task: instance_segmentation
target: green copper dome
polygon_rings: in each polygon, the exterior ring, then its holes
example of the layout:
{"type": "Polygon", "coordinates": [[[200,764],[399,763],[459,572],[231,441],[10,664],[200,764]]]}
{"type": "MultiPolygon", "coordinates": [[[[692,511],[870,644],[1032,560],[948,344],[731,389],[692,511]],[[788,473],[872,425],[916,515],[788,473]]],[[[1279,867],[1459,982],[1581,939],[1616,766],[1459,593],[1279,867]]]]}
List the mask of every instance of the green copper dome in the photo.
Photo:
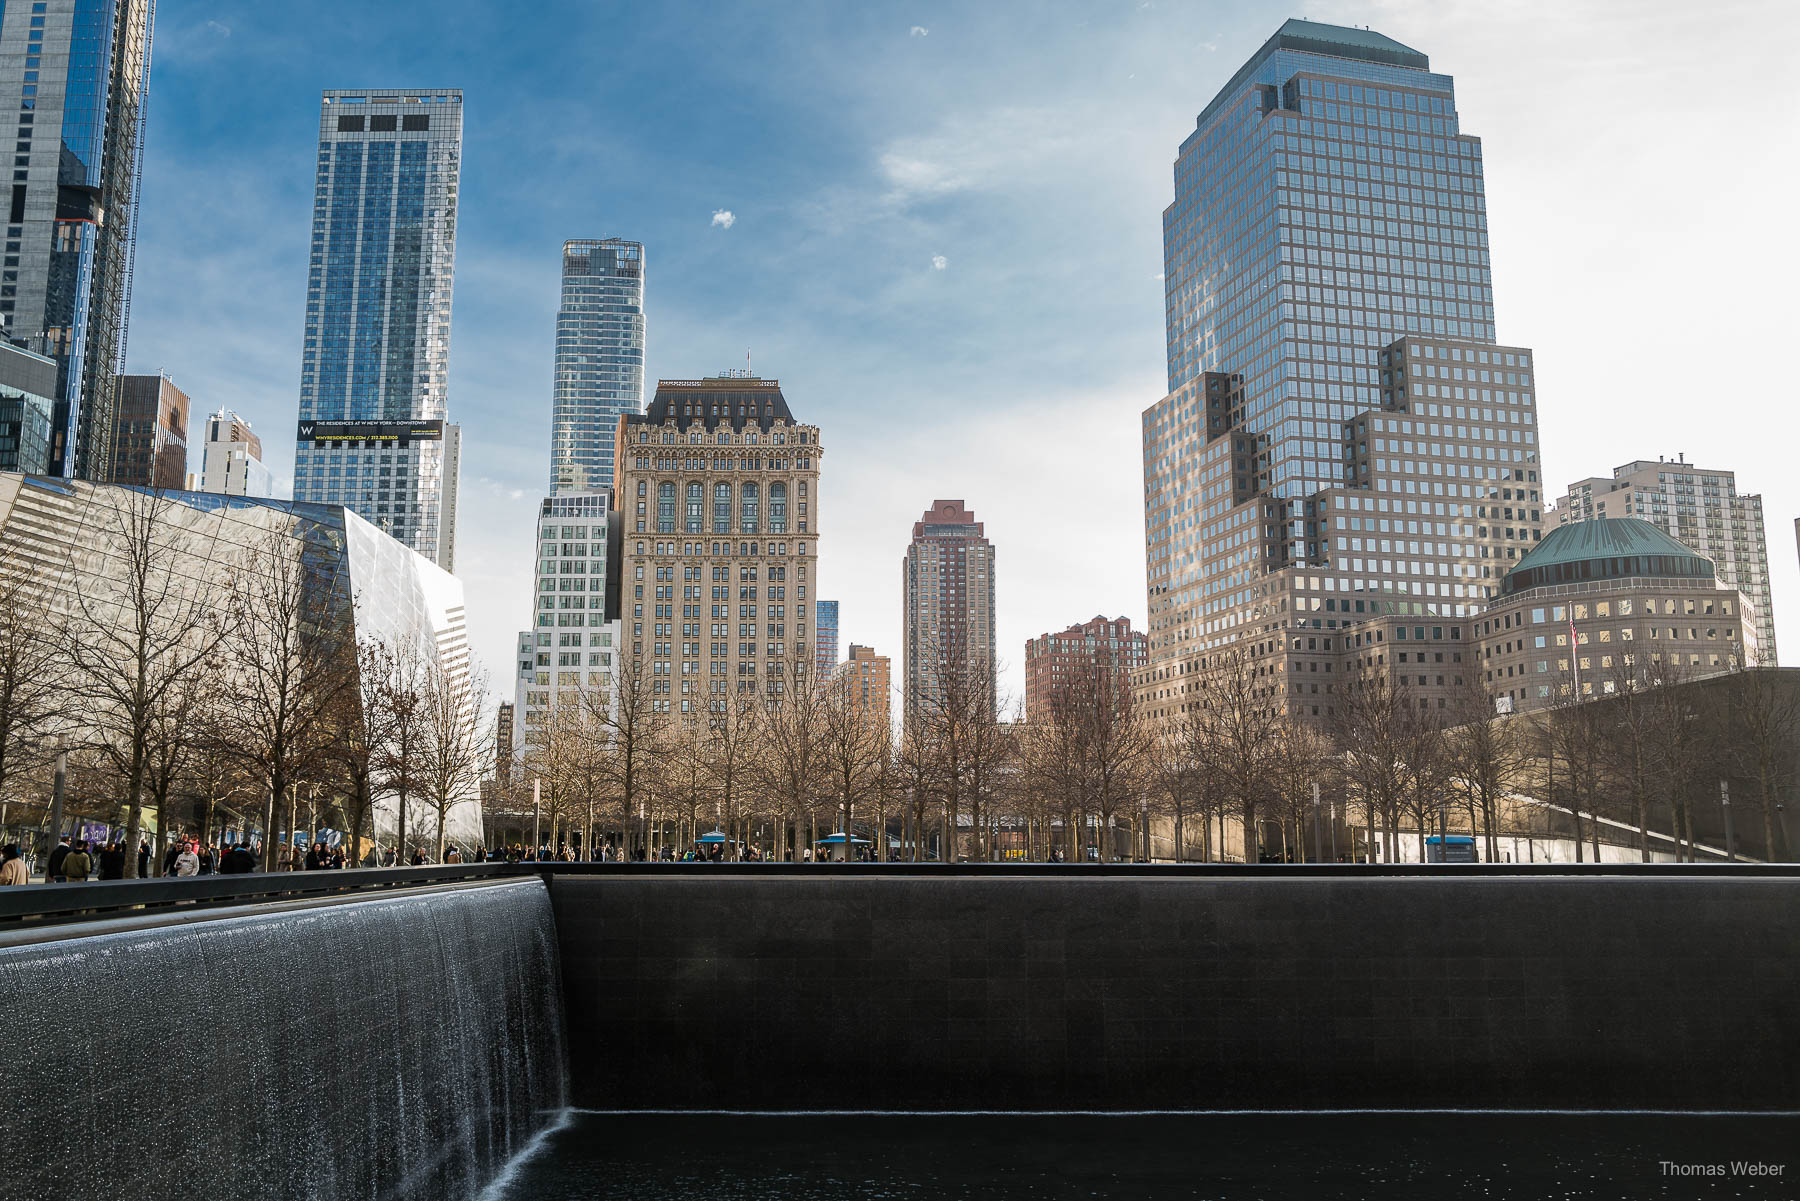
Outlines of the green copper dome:
{"type": "Polygon", "coordinates": [[[1508,573],[1503,583],[1504,593],[1515,593],[1539,587],[1590,580],[1644,576],[1667,578],[1714,579],[1714,565],[1649,522],[1633,518],[1602,518],[1563,525],[1549,534],[1508,573]]]}

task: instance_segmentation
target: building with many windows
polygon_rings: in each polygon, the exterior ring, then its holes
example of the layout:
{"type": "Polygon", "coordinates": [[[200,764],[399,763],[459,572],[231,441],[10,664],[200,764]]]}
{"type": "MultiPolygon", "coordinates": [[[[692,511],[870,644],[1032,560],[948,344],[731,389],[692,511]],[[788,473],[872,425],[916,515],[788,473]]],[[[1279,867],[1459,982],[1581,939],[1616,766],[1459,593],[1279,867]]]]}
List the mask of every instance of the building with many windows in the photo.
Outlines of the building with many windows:
{"type": "Polygon", "coordinates": [[[122,375],[115,377],[113,460],[108,482],[181,491],[186,485],[190,398],[166,376],[159,375],[122,375]]]}
{"type": "Polygon", "coordinates": [[[457,428],[446,424],[451,310],[462,126],[460,90],[326,90],[321,104],[295,463],[296,500],[342,504],[447,570],[453,569],[458,447],[457,428]]]}
{"type": "Polygon", "coordinates": [[[54,360],[0,340],[0,470],[36,475],[49,473],[51,464],[52,421],[56,403],[57,366],[54,360]]]}
{"type": "Polygon", "coordinates": [[[1738,493],[1734,472],[1696,467],[1680,456],[1675,460],[1639,460],[1616,467],[1611,478],[1591,477],[1572,484],[1551,512],[1557,525],[1608,517],[1630,517],[1650,522],[1702,557],[1711,561],[1721,585],[1742,592],[1755,612],[1757,648],[1766,666],[1775,666],[1776,650],[1770,578],[1761,495],[1738,493]]]}
{"type": "Polygon", "coordinates": [[[1532,351],[1496,343],[1489,270],[1481,141],[1461,130],[1452,78],[1432,71],[1427,56],[1376,32],[1289,20],[1209,103],[1176,158],[1174,201],[1164,214],[1169,394],[1142,414],[1149,661],[1139,676],[1138,700],[1153,719],[1185,711],[1225,648],[1247,648],[1258,694],[1297,717],[1328,719],[1346,630],[1379,617],[1419,618],[1444,627],[1477,616],[1543,531],[1532,351]]]}
{"type": "Polygon", "coordinates": [[[609,566],[618,560],[616,518],[609,523],[609,491],[598,489],[547,497],[541,504],[534,536],[536,569],[532,628],[519,633],[514,708],[515,740],[520,747],[531,746],[555,711],[569,705],[587,705],[591,715],[611,712],[618,646],[619,580],[609,566]]]}
{"type": "Polygon", "coordinates": [[[643,669],[659,712],[702,713],[730,694],[758,692],[773,695],[811,683],[815,652],[810,618],[818,587],[820,429],[795,419],[777,381],[740,372],[717,377],[659,381],[646,412],[621,414],[615,459],[616,503],[622,523],[620,567],[622,637],[643,669]]]}
{"type": "Polygon", "coordinates": [[[620,413],[642,411],[644,386],[645,321],[644,310],[644,248],[641,243],[616,238],[568,241],[563,245],[561,294],[556,327],[552,421],[551,494],[609,488],[614,480],[614,440],[620,413]]]}
{"type": "Polygon", "coordinates": [[[1713,563],[1644,519],[1596,517],[1556,528],[1505,577],[1502,592],[1473,624],[1483,678],[1503,712],[1544,708],[1570,696],[1599,697],[1660,680],[1685,680],[1737,670],[1755,662],[1757,614],[1741,593],[1716,579],[1713,563]]]}
{"type": "Polygon", "coordinates": [[[935,500],[913,527],[912,538],[902,564],[904,631],[904,699],[907,720],[922,719],[949,703],[962,704],[978,701],[991,708],[996,705],[996,549],[985,535],[984,526],[960,499],[935,500]]]}
{"type": "Polygon", "coordinates": [[[838,661],[839,633],[839,602],[835,600],[817,600],[815,604],[815,679],[826,680],[838,661]]]}
{"type": "Polygon", "coordinates": [[[1099,690],[1128,704],[1133,681],[1147,660],[1147,638],[1142,631],[1133,631],[1128,617],[1109,619],[1099,614],[1086,622],[1072,625],[1060,633],[1044,633],[1025,644],[1026,721],[1045,722],[1053,719],[1068,689],[1092,685],[1095,673],[1100,673],[1099,690]]]}
{"type": "Polygon", "coordinates": [[[232,410],[220,409],[206,418],[202,433],[202,452],[201,471],[189,475],[189,489],[228,495],[260,497],[270,496],[273,490],[271,473],[262,460],[262,442],[248,422],[232,410]]]}
{"type": "Polygon", "coordinates": [[[841,686],[847,689],[849,698],[855,711],[872,722],[884,727],[891,724],[891,662],[888,656],[878,654],[870,647],[851,643],[847,659],[832,668],[827,681],[834,687],[841,686]]]}
{"type": "Polygon", "coordinates": [[[17,128],[10,192],[0,194],[8,212],[0,287],[0,337],[19,340],[58,364],[48,468],[55,475],[103,481],[113,469],[113,380],[124,363],[154,0],[16,0],[0,7],[0,110],[17,128]]]}

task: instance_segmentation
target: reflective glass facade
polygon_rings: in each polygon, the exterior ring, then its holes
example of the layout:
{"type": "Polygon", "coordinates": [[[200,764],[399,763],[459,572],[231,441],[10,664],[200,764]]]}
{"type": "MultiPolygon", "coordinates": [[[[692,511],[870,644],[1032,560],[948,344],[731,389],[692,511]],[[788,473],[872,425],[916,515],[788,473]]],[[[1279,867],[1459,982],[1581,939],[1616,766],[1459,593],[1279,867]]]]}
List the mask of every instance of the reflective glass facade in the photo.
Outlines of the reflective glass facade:
{"type": "Polygon", "coordinates": [[[0,5],[0,110],[17,121],[11,188],[0,195],[7,209],[3,265],[0,269],[0,327],[59,364],[49,469],[61,475],[104,479],[112,466],[112,380],[124,361],[135,222],[135,190],[140,167],[152,0],[8,0],[0,5]]]}
{"type": "MultiPolygon", "coordinates": [[[[391,93],[343,90],[324,93],[321,113],[299,408],[301,422],[396,422],[445,419],[462,115],[461,93],[451,90],[391,93]]],[[[446,513],[453,514],[455,481],[448,433],[443,439],[336,442],[301,437],[296,452],[295,499],[347,505],[378,527],[446,568],[452,565],[453,529],[445,528],[446,513]]]]}
{"type": "Polygon", "coordinates": [[[614,441],[620,414],[643,412],[645,333],[643,308],[644,256],[642,244],[618,239],[564,243],[561,297],[557,318],[552,433],[551,494],[611,487],[614,473],[614,441]]]}
{"type": "Polygon", "coordinates": [[[1490,342],[1495,339],[1480,141],[1460,132],[1451,77],[1430,72],[1426,56],[1369,32],[1290,20],[1209,104],[1176,159],[1174,203],[1163,213],[1169,392],[1210,371],[1242,375],[1244,428],[1267,439],[1268,477],[1275,496],[1300,497],[1340,479],[1337,423],[1380,402],[1377,354],[1408,332],[1490,342]]]}

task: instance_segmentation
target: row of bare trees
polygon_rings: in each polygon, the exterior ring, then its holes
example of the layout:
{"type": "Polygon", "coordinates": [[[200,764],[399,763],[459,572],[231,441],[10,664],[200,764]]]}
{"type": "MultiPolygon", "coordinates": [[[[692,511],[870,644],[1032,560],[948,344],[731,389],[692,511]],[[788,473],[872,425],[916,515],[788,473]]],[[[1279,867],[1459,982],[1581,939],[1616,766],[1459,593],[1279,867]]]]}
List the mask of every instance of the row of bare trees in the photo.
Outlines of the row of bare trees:
{"type": "MultiPolygon", "coordinates": [[[[396,843],[433,845],[441,858],[451,809],[475,793],[489,757],[479,675],[414,642],[353,639],[340,558],[303,529],[262,531],[240,546],[192,525],[221,520],[151,491],[129,491],[89,529],[67,565],[42,562],[20,541],[0,546],[0,824],[48,817],[50,764],[61,753],[69,764],[68,812],[122,825],[128,850],[145,838],[147,812],[156,812],[158,843],[182,834],[213,840],[223,810],[239,830],[261,828],[266,867],[275,867],[280,846],[268,832],[297,828],[303,797],[309,827],[325,822],[346,830],[356,858],[381,806],[393,808],[396,843]],[[407,831],[414,813],[431,818],[428,843],[407,831]]],[[[126,874],[137,875],[137,857],[126,855],[126,874]]]]}

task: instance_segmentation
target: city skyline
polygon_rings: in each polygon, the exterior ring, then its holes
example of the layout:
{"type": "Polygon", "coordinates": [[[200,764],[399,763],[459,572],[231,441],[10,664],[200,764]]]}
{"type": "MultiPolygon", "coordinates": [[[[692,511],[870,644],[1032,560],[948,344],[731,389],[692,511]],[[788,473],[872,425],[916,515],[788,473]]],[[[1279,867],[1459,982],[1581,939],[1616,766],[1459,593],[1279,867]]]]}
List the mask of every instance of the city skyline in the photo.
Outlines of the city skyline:
{"type": "MultiPolygon", "coordinates": [[[[901,625],[896,600],[880,584],[923,495],[964,495],[1008,549],[1009,589],[998,620],[1005,694],[1020,694],[1022,639],[1086,610],[1142,615],[1136,413],[1163,391],[1158,211],[1169,203],[1168,150],[1226,79],[1292,13],[1265,7],[1231,15],[1143,12],[1091,24],[1069,98],[1051,96],[1002,62],[997,81],[895,119],[852,104],[784,161],[781,202],[752,172],[792,105],[845,91],[859,71],[880,97],[924,95],[934,75],[993,50],[1007,15],[925,14],[919,36],[886,13],[840,19],[807,43],[840,47],[848,65],[794,90],[757,82],[755,111],[715,129],[698,119],[711,91],[667,120],[646,114],[633,130],[582,131],[651,168],[650,141],[665,138],[707,169],[638,172],[599,202],[559,197],[525,223],[501,224],[490,198],[503,192],[511,156],[496,138],[520,138],[515,100],[471,91],[470,121],[486,124],[469,149],[452,406],[482,427],[465,448],[464,552],[471,555],[471,624],[484,662],[507,661],[529,563],[517,534],[541,495],[556,285],[546,250],[598,228],[640,238],[660,263],[652,377],[740,363],[747,343],[762,374],[782,376],[797,394],[837,398],[817,419],[837,431],[838,460],[867,470],[833,477],[840,532],[821,565],[826,587],[846,603],[843,639],[893,647],[901,625]],[[1054,302],[1078,270],[1049,251],[1038,215],[990,247],[972,236],[1021,192],[1051,184],[1069,191],[1049,208],[1118,239],[1105,272],[1082,268],[1081,302],[1054,302]],[[1082,471],[1095,496],[1069,524],[1045,519],[1072,471],[1082,471]],[[1088,105],[1107,138],[1063,131],[1062,105],[1088,105]],[[979,133],[981,117],[1004,118],[992,137],[979,133]],[[833,264],[851,238],[869,247],[833,264]]],[[[1628,391],[1645,421],[1680,405],[1618,370],[1621,349],[1668,337],[1654,308],[1624,305],[1636,275],[1584,213],[1541,205],[1545,174],[1585,153],[1531,94],[1563,60],[1526,52],[1522,22],[1332,5],[1304,11],[1309,18],[1365,25],[1430,52],[1434,68],[1456,76],[1463,118],[1487,145],[1500,340],[1534,346],[1544,372],[1545,478],[1565,483],[1636,453],[1577,430],[1628,391]],[[1588,270],[1568,239],[1584,229],[1605,263],[1588,270]],[[1551,265],[1581,268],[1580,289],[1551,265]]],[[[134,371],[167,366],[203,406],[231,403],[264,430],[288,419],[263,379],[291,379],[298,341],[238,290],[233,317],[250,334],[220,348],[186,346],[159,311],[134,327],[134,371]]],[[[279,17],[228,5],[217,19],[231,32],[167,24],[158,46],[159,122],[179,123],[184,89],[242,74],[291,33],[279,17]]],[[[146,253],[197,263],[200,312],[220,304],[217,275],[233,255],[172,240],[154,224],[159,177],[179,196],[209,154],[182,129],[165,142],[175,172],[149,172],[146,253]]],[[[1762,492],[1774,523],[1797,508],[1774,463],[1700,428],[1677,450],[1736,471],[1743,490],[1762,492]]],[[[270,135],[225,177],[236,192],[282,200],[296,174],[303,195],[311,178],[284,141],[270,135]]],[[[1711,35],[1646,26],[1609,32],[1678,77],[1687,51],[1711,35]]],[[[1022,60],[1074,61],[1070,31],[1033,32],[1022,60]]],[[[1776,624],[1792,623],[1793,556],[1774,556],[1776,624]]],[[[269,86],[311,90],[345,76],[303,62],[269,86]]],[[[528,110],[574,88],[567,57],[545,75],[543,98],[516,97],[528,110]]],[[[449,50],[414,67],[422,79],[451,78],[449,50]]],[[[651,19],[621,31],[652,49],[666,25],[651,19]]],[[[1612,139],[1596,139],[1626,180],[1637,163],[1612,139]]],[[[1576,11],[1565,30],[1571,54],[1596,27],[1576,11]]],[[[344,68],[358,78],[383,79],[369,52],[344,68]]],[[[252,265],[248,278],[283,286],[275,266],[252,265]]],[[[554,143],[531,143],[565,168],[575,165],[554,143]]],[[[1725,236],[1717,223],[1691,229],[1703,241],[1725,236]]],[[[1651,215],[1670,220],[1675,201],[1663,197],[1651,215]]],[[[1694,132],[1691,105],[1673,136],[1694,132]]],[[[378,21],[374,45],[399,34],[378,21]]]]}

